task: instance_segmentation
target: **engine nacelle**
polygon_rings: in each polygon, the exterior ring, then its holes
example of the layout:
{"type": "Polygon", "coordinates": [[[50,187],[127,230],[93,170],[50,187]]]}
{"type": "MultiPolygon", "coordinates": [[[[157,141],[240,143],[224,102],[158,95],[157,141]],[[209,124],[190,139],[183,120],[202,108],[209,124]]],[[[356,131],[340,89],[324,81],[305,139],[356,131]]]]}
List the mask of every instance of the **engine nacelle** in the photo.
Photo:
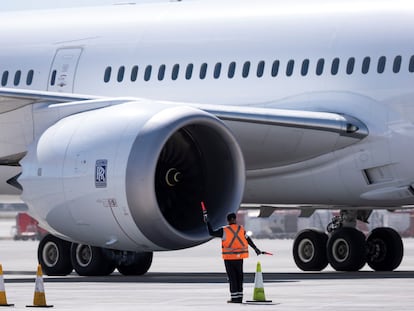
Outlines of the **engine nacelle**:
{"type": "Polygon", "coordinates": [[[245,178],[243,157],[235,138],[223,123],[214,116],[194,108],[151,101],[147,102],[131,102],[76,114],[62,119],[45,131],[38,140],[31,145],[25,158],[21,161],[22,173],[19,181],[23,187],[22,199],[29,205],[29,209],[42,225],[60,237],[85,244],[116,249],[140,251],[179,249],[194,246],[210,239],[203,220],[200,201],[204,201],[208,209],[210,221],[215,227],[224,223],[226,213],[237,210],[242,197],[245,178]]]}

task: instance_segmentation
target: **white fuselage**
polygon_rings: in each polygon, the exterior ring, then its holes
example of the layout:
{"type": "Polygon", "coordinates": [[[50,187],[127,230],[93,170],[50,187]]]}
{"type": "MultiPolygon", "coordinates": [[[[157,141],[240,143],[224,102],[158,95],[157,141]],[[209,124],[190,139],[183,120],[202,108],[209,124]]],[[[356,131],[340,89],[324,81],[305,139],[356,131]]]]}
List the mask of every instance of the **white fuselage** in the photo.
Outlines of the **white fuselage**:
{"type": "MultiPolygon", "coordinates": [[[[0,34],[0,86],[5,87],[114,97],[127,96],[187,103],[278,108],[341,113],[358,118],[369,128],[369,136],[357,144],[285,166],[283,160],[310,144],[309,133],[295,129],[286,130],[286,140],[272,140],[272,128],[256,131],[232,122],[227,123],[238,139],[246,159],[247,177],[244,199],[245,203],[262,203],[397,206],[414,203],[411,186],[414,182],[414,167],[411,163],[414,153],[411,142],[414,138],[414,111],[412,102],[414,78],[414,6],[408,1],[293,1],[194,1],[126,6],[1,14],[0,25],[3,30],[0,34]],[[268,148],[275,152],[280,149],[280,161],[265,159],[268,148]],[[270,163],[267,167],[256,168],[263,161],[270,163]]],[[[39,134],[37,128],[45,128],[39,112],[33,119],[33,140],[39,134]]]]}

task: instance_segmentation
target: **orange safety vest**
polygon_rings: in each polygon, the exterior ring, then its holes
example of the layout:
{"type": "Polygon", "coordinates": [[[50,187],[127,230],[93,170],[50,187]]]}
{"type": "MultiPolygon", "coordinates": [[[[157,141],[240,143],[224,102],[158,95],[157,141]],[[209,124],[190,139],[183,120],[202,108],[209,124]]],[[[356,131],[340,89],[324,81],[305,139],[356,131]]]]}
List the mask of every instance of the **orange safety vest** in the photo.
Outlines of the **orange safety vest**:
{"type": "Polygon", "coordinates": [[[245,236],[245,232],[244,228],[240,225],[232,224],[227,226],[223,227],[222,248],[222,255],[223,259],[228,260],[234,260],[246,258],[248,257],[248,243],[245,236]]]}

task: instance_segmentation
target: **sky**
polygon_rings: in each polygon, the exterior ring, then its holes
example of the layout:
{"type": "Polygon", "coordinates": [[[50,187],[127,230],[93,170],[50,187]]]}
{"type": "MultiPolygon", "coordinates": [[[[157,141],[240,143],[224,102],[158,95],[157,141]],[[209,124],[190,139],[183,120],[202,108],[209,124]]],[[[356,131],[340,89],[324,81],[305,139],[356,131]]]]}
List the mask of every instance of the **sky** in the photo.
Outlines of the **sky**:
{"type": "Polygon", "coordinates": [[[160,2],[167,2],[172,0],[9,0],[11,1],[4,0],[0,0],[0,11],[30,10],[35,9],[60,8],[78,7],[85,6],[89,6],[110,5],[120,3],[137,3],[160,2]]]}

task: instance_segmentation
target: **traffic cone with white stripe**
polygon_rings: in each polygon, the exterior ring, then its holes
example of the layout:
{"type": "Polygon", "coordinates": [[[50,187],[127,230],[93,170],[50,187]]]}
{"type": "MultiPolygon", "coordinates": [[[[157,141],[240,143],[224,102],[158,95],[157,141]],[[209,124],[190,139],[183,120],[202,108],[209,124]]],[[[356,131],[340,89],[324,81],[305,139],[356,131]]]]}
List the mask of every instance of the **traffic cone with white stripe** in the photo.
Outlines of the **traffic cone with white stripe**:
{"type": "Polygon", "coordinates": [[[37,272],[35,284],[35,290],[34,294],[33,305],[28,305],[25,307],[47,307],[45,308],[53,307],[53,305],[47,305],[46,302],[44,287],[43,282],[43,277],[41,265],[39,263],[37,270],[37,272]]]}
{"type": "Polygon", "coordinates": [[[273,301],[271,300],[266,300],[265,296],[262,273],[260,261],[259,263],[258,261],[257,265],[255,277],[255,285],[253,293],[253,300],[247,301],[249,303],[270,303],[273,301]]]}
{"type": "Polygon", "coordinates": [[[8,304],[7,301],[5,289],[4,283],[3,272],[2,266],[0,263],[0,306],[14,306],[14,304],[8,304]]]}

